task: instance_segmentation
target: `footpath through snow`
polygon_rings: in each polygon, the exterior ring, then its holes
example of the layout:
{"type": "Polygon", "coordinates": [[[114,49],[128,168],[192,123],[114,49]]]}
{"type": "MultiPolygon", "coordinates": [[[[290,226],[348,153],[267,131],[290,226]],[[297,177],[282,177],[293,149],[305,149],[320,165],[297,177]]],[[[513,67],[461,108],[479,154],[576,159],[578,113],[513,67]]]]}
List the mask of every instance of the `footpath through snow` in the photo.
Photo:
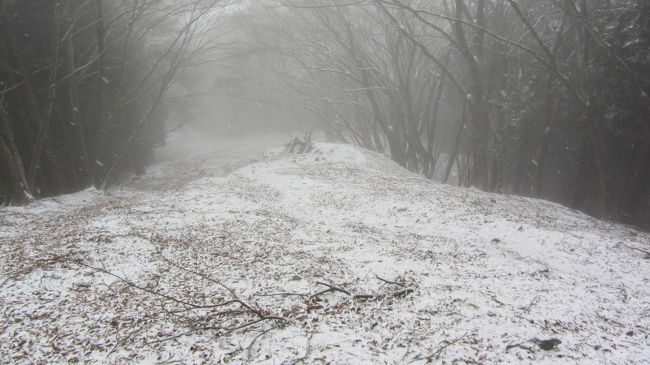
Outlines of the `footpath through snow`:
{"type": "Polygon", "coordinates": [[[106,194],[92,190],[42,201],[23,208],[2,208],[0,221],[0,362],[20,364],[82,363],[147,364],[259,363],[264,364],[378,364],[425,363],[650,364],[650,259],[650,236],[626,227],[597,220],[558,205],[538,200],[490,194],[432,183],[406,171],[380,155],[346,145],[317,144],[314,152],[302,155],[284,154],[280,148],[258,154],[279,139],[267,138],[223,146],[193,143],[190,148],[174,144],[162,151],[169,158],[146,177],[106,194]]]}

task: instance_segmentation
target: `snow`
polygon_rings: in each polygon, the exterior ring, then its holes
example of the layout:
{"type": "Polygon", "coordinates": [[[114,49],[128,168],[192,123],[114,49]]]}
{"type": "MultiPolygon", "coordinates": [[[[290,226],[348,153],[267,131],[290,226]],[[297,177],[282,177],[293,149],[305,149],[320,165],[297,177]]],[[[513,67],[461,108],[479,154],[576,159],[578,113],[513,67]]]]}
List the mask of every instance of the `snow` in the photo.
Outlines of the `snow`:
{"type": "Polygon", "coordinates": [[[217,143],[194,136],[181,136],[158,153],[165,159],[145,176],[105,193],[91,189],[75,194],[38,201],[26,207],[2,207],[0,241],[0,362],[21,364],[80,363],[158,364],[246,363],[267,364],[321,363],[342,364],[442,363],[629,364],[650,363],[650,270],[647,255],[630,247],[650,250],[650,236],[621,225],[600,221],[550,202],[435,184],[405,170],[383,156],[353,146],[318,143],[314,152],[302,155],[286,154],[278,147],[286,136],[271,136],[217,143]],[[196,304],[218,304],[233,299],[233,295],[267,316],[284,317],[286,321],[268,319],[229,333],[222,328],[233,328],[260,318],[236,304],[210,309],[190,309],[172,298],[196,304]],[[328,288],[318,282],[331,284],[354,294],[382,295],[369,299],[354,298],[336,290],[313,297],[309,296],[328,288]],[[533,339],[561,339],[556,349],[545,351],[529,341],[533,339]],[[392,295],[405,287],[413,290],[403,295],[392,295]]]}

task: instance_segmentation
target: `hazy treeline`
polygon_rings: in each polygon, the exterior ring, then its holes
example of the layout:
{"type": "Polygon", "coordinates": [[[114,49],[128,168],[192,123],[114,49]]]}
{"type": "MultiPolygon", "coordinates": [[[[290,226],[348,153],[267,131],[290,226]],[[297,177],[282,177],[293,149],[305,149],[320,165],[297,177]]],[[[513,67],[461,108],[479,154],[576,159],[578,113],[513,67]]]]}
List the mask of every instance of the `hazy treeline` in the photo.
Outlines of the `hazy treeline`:
{"type": "Polygon", "coordinates": [[[548,198],[599,216],[645,226],[650,226],[650,34],[650,1],[638,0],[272,0],[243,1],[193,0],[64,0],[56,2],[29,0],[4,0],[0,6],[0,192],[2,202],[19,203],[32,198],[77,190],[93,184],[102,188],[131,170],[141,174],[154,145],[164,140],[163,122],[170,108],[177,120],[202,118],[215,123],[217,130],[236,134],[258,128],[285,130],[313,122],[333,140],[349,142],[389,154],[397,163],[431,178],[490,191],[548,198]]]}
{"type": "Polygon", "coordinates": [[[259,2],[239,16],[244,42],[255,53],[261,68],[276,77],[267,87],[268,102],[306,111],[333,138],[385,152],[402,165],[433,178],[491,191],[547,198],[597,215],[645,226],[650,225],[650,101],[646,92],[650,89],[650,2],[642,0],[473,0],[408,1],[392,0],[288,0],[259,2]]]}
{"type": "Polygon", "coordinates": [[[217,0],[185,0],[179,1],[145,0],[116,1],[108,0],[63,0],[59,1],[2,0],[0,8],[0,201],[13,204],[28,201],[34,196],[45,196],[75,191],[92,185],[104,187],[128,172],[142,173],[151,155],[152,147],[164,141],[163,123],[165,115],[164,95],[190,58],[204,47],[197,39],[208,17],[221,2],[217,0]]]}

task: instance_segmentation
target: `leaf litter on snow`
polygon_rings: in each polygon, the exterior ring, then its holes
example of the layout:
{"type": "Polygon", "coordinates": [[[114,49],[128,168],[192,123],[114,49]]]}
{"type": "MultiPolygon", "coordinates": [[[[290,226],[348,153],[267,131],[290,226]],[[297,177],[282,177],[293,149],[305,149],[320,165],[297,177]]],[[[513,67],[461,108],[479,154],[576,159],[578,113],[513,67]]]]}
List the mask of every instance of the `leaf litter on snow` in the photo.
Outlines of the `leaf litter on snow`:
{"type": "Polygon", "coordinates": [[[275,138],[228,145],[192,144],[192,151],[173,143],[163,152],[174,158],[155,167],[152,174],[106,194],[91,190],[20,208],[5,208],[0,216],[7,229],[0,235],[2,282],[0,297],[0,360],[11,363],[256,363],[267,364],[317,363],[350,364],[453,362],[460,363],[618,363],[642,363],[650,358],[650,309],[649,262],[643,253],[650,245],[650,236],[620,225],[599,221],[556,204],[527,198],[496,195],[429,182],[403,169],[381,155],[347,145],[317,144],[311,153],[296,155],[275,151],[260,155],[261,147],[279,144],[275,138]]]}

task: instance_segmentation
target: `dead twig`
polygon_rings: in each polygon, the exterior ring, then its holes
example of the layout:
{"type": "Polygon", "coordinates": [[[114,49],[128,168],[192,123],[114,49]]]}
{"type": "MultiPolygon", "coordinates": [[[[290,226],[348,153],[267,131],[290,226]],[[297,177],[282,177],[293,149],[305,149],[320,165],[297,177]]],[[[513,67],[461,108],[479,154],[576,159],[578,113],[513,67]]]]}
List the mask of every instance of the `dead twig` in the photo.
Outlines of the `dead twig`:
{"type": "Polygon", "coordinates": [[[650,256],[650,251],[635,247],[622,242],[619,243],[630,249],[635,250],[642,253],[646,254],[646,258],[649,258],[650,256]]]}
{"type": "Polygon", "coordinates": [[[401,287],[405,287],[407,285],[404,283],[402,283],[385,279],[377,275],[374,276],[377,278],[377,279],[386,283],[396,285],[401,287]]]}
{"type": "Polygon", "coordinates": [[[530,313],[531,308],[535,305],[538,300],[540,296],[541,295],[536,295],[527,306],[523,306],[518,309],[520,309],[527,313],[530,313]]]}
{"type": "Polygon", "coordinates": [[[493,301],[501,306],[505,306],[506,304],[502,302],[498,299],[496,295],[495,296],[494,294],[490,296],[490,299],[494,300],[493,301]]]}
{"type": "Polygon", "coordinates": [[[85,263],[80,260],[74,260],[75,263],[88,268],[108,275],[118,279],[124,283],[128,286],[153,295],[196,309],[206,309],[220,307],[231,303],[236,301],[227,302],[211,305],[199,304],[190,302],[176,298],[171,296],[148,288],[143,286],[138,285],[122,277],[109,271],[105,268],[100,268],[89,265],[85,263]]]}
{"type": "Polygon", "coordinates": [[[461,336],[455,339],[450,341],[448,340],[443,341],[444,344],[437,349],[436,351],[431,354],[427,356],[422,357],[420,356],[417,357],[413,360],[424,360],[431,361],[435,358],[437,359],[448,347],[459,342],[461,340],[467,336],[467,332],[461,336]]]}
{"type": "Polygon", "coordinates": [[[407,288],[400,290],[393,293],[392,294],[393,297],[401,297],[410,294],[414,292],[414,289],[412,288],[407,288]]]}
{"type": "Polygon", "coordinates": [[[219,280],[213,278],[206,274],[196,271],[192,270],[174,262],[163,254],[159,249],[157,252],[160,257],[170,265],[178,269],[189,273],[214,283],[220,286],[229,292],[234,299],[230,302],[237,302],[247,309],[253,312],[259,316],[262,316],[262,312],[254,308],[240,299],[234,290],[219,280]]]}
{"type": "Polygon", "coordinates": [[[274,316],[266,316],[243,324],[238,326],[232,327],[210,326],[202,327],[194,329],[169,337],[148,342],[144,345],[150,345],[164,342],[169,341],[183,337],[194,333],[212,330],[225,330],[225,332],[221,333],[215,337],[215,339],[229,335],[237,331],[254,325],[262,322],[272,320],[276,320],[280,321],[287,322],[288,320],[282,317],[274,316]]]}
{"type": "Polygon", "coordinates": [[[286,292],[281,292],[279,293],[257,294],[255,296],[263,297],[282,296],[293,296],[308,297],[311,295],[309,294],[300,293],[286,292]]]}
{"type": "Polygon", "coordinates": [[[315,283],[327,287],[327,289],[317,292],[309,297],[313,298],[329,292],[340,292],[350,297],[354,300],[380,299],[388,296],[397,297],[401,297],[414,292],[414,288],[407,288],[399,290],[398,291],[386,294],[370,294],[364,293],[358,294],[354,294],[349,291],[338,286],[333,285],[328,283],[320,282],[315,283]]]}
{"type": "Polygon", "coordinates": [[[257,335],[256,335],[250,343],[246,348],[246,351],[248,359],[250,359],[252,350],[254,345],[257,341],[257,340],[261,338],[268,333],[280,327],[276,325],[262,331],[257,335]]]}
{"type": "Polygon", "coordinates": [[[351,292],[337,286],[322,282],[316,282],[316,284],[324,286],[326,286],[328,289],[323,290],[312,295],[311,298],[316,297],[326,293],[334,291],[343,293],[349,296],[352,296],[351,292]]]}
{"type": "Polygon", "coordinates": [[[109,359],[107,358],[112,354],[125,342],[134,335],[144,329],[144,326],[140,326],[140,327],[133,331],[132,331],[127,335],[118,341],[112,348],[106,356],[105,359],[109,359]]]}
{"type": "MultiPolygon", "coordinates": [[[[128,286],[186,307],[184,310],[172,312],[167,310],[163,307],[163,311],[189,322],[189,327],[195,327],[188,331],[169,337],[148,342],[144,345],[150,345],[176,339],[198,332],[213,330],[220,330],[224,331],[217,336],[217,338],[225,336],[237,331],[265,321],[281,321],[286,323],[287,319],[282,317],[265,315],[262,311],[256,309],[239,299],[234,291],[230,291],[234,298],[230,300],[215,304],[207,304],[195,303],[177,298],[167,294],[142,286],[109,271],[102,262],[102,267],[96,267],[85,263],[79,260],[73,261],[80,265],[116,278],[128,286]],[[243,324],[229,327],[219,326],[209,326],[208,321],[217,317],[234,314],[253,314],[258,317],[243,324]],[[199,309],[213,309],[222,308],[232,304],[236,304],[246,309],[239,311],[228,310],[215,313],[209,314],[197,319],[179,315],[179,313],[188,312],[199,309]]],[[[174,266],[182,268],[179,264],[174,266]]]]}
{"type": "Polygon", "coordinates": [[[314,333],[310,333],[307,342],[306,346],[305,353],[302,357],[296,359],[290,362],[291,365],[295,365],[302,362],[306,362],[306,361],[309,356],[311,352],[311,341],[314,333]]]}

